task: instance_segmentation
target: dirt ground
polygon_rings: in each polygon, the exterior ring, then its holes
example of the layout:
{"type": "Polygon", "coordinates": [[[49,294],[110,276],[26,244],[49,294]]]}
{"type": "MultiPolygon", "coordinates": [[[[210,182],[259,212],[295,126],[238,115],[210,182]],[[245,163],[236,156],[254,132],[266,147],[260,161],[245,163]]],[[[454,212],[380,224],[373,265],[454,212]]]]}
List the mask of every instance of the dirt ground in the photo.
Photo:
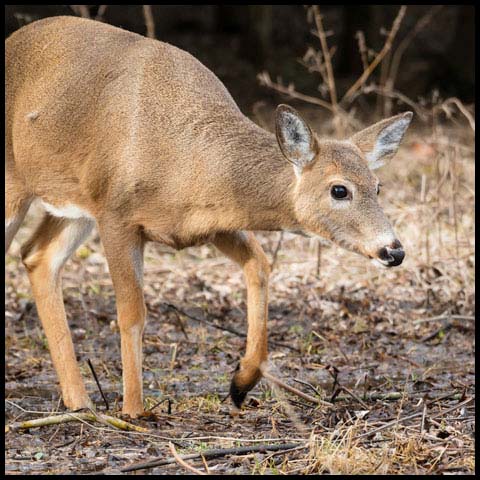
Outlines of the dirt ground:
{"type": "MultiPolygon", "coordinates": [[[[177,252],[157,244],[147,245],[145,267],[145,289],[148,317],[144,340],[144,375],[145,401],[156,417],[131,421],[147,432],[128,432],[88,420],[27,429],[13,428],[19,422],[64,412],[44,333],[37,316],[26,274],[19,260],[19,248],[37,221],[40,207],[33,208],[6,258],[6,434],[5,457],[7,474],[110,474],[157,457],[172,463],[133,472],[147,474],[184,474],[189,472],[172,458],[169,441],[179,454],[203,453],[205,457],[186,460],[192,467],[215,474],[291,474],[295,473],[474,474],[474,449],[474,165],[473,136],[466,127],[451,126],[428,133],[412,130],[392,163],[377,172],[383,184],[380,200],[407,252],[402,267],[387,270],[377,268],[355,254],[291,234],[259,233],[258,237],[274,265],[270,281],[269,335],[271,371],[290,385],[332,405],[316,405],[262,380],[252,391],[240,416],[231,417],[231,401],[227,397],[230,379],[245,346],[246,319],[245,290],[241,270],[208,245],[177,252]],[[209,457],[210,449],[265,445],[260,451],[209,457]],[[268,445],[293,444],[288,450],[268,451],[268,445]]],[[[92,363],[109,405],[109,414],[119,418],[122,400],[120,345],[112,287],[98,235],[94,234],[69,262],[63,276],[66,309],[84,379],[99,412],[107,411],[87,363],[92,363]]]]}

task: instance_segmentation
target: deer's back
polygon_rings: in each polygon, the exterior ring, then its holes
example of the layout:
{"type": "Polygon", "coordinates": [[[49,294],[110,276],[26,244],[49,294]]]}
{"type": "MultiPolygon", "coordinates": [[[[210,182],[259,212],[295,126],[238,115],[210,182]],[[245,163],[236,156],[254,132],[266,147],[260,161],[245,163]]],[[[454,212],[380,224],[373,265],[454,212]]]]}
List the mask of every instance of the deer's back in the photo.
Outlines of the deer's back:
{"type": "Polygon", "coordinates": [[[17,31],[6,40],[6,81],[7,161],[22,174],[34,194],[53,199],[60,184],[63,194],[80,204],[94,203],[121,185],[136,183],[156,177],[157,183],[168,178],[167,171],[177,166],[177,174],[180,179],[186,154],[189,162],[199,162],[198,169],[203,168],[205,146],[233,118],[245,121],[228,92],[215,75],[189,54],[172,46],[98,22],[72,17],[55,17],[36,22],[17,31]]]}

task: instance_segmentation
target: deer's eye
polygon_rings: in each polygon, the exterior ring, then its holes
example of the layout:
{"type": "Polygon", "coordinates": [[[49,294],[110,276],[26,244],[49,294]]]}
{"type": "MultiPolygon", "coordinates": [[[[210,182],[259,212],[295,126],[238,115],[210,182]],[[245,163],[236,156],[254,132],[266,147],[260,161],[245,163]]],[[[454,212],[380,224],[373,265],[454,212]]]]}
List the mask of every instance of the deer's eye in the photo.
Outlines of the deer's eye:
{"type": "Polygon", "coordinates": [[[341,185],[333,185],[331,189],[331,196],[335,199],[343,199],[347,198],[348,194],[348,190],[345,186],[341,185]]]}

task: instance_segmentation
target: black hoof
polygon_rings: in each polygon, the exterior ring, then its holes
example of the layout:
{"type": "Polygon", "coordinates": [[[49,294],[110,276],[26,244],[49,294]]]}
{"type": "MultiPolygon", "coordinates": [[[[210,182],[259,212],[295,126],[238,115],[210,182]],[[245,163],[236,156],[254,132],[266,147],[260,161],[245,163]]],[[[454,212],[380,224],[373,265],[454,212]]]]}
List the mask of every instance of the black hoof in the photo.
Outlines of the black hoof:
{"type": "Polygon", "coordinates": [[[232,400],[236,407],[240,409],[247,395],[248,391],[241,390],[236,384],[235,382],[235,378],[233,378],[230,385],[230,396],[232,400]]]}

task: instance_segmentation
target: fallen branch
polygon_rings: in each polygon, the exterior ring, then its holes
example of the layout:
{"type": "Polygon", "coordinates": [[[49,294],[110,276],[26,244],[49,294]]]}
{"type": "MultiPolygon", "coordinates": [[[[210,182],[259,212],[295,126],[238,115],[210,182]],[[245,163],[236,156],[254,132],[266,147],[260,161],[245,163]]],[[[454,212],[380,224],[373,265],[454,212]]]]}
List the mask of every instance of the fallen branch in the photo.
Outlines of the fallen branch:
{"type": "Polygon", "coordinates": [[[143,433],[149,430],[145,428],[136,426],[125,421],[117,418],[98,413],[90,412],[80,413],[68,413],[19,422],[15,422],[9,425],[9,427],[12,431],[33,428],[77,421],[83,422],[88,421],[97,422],[113,426],[118,429],[128,431],[135,431],[143,433]]]}
{"type": "Polygon", "coordinates": [[[197,475],[205,475],[207,474],[197,469],[190,465],[181,458],[176,451],[176,450],[172,442],[169,442],[169,447],[172,454],[177,463],[183,467],[187,470],[192,472],[196,474],[197,475]]]}
{"type": "Polygon", "coordinates": [[[316,404],[326,406],[332,406],[332,403],[313,397],[283,382],[283,381],[272,375],[268,372],[262,369],[262,374],[264,378],[287,391],[296,395],[299,397],[316,404]]]}
{"type": "Polygon", "coordinates": [[[451,315],[445,314],[447,315],[441,315],[433,317],[422,319],[420,319],[413,321],[413,324],[416,325],[424,323],[436,321],[453,319],[456,320],[460,320],[475,321],[475,317],[473,316],[459,315],[451,315]]]}
{"type": "MultiPolygon", "coordinates": [[[[221,457],[229,455],[243,455],[257,452],[276,451],[287,450],[303,446],[297,442],[296,444],[264,445],[236,447],[221,449],[215,449],[209,450],[199,453],[190,454],[181,456],[181,460],[188,460],[197,459],[203,457],[206,459],[221,457]]],[[[121,472],[128,472],[151,468],[171,464],[178,461],[174,458],[169,458],[159,457],[148,462],[138,463],[121,469],[121,472]]],[[[308,445],[304,445],[304,449],[308,447],[308,445]]]]}

